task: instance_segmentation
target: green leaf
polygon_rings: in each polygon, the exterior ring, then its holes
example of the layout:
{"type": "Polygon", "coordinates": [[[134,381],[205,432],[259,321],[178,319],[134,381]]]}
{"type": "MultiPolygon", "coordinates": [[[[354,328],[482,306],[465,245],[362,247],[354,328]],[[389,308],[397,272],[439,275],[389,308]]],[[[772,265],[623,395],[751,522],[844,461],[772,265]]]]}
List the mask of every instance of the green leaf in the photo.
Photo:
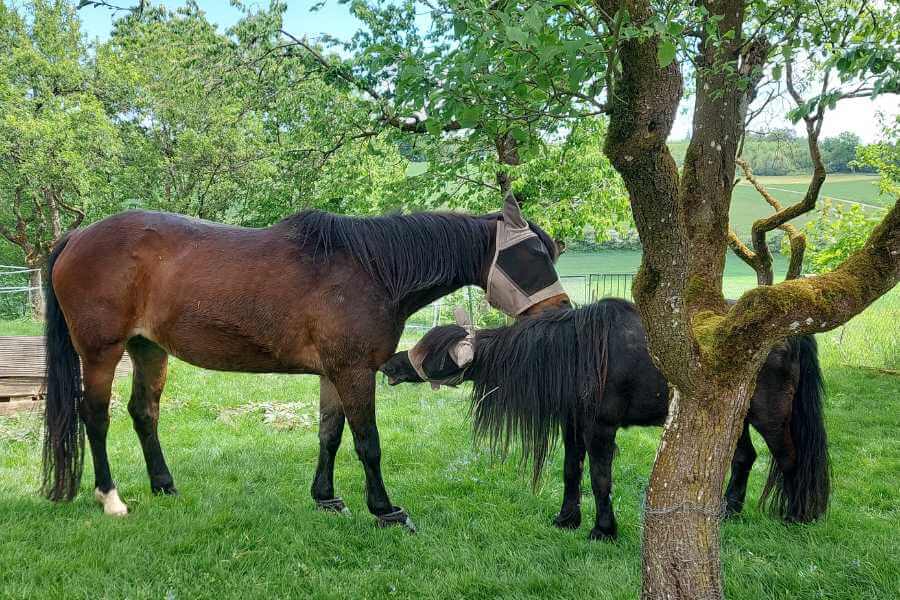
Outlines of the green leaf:
{"type": "Polygon", "coordinates": [[[657,59],[660,67],[665,68],[674,61],[676,51],[676,47],[673,41],[669,39],[664,39],[658,44],[657,53],[657,59]]]}
{"type": "Polygon", "coordinates": [[[524,129],[518,126],[515,126],[510,129],[510,133],[515,140],[520,143],[526,142],[529,138],[528,132],[524,129]]]}
{"type": "Polygon", "coordinates": [[[482,109],[479,107],[467,107],[461,111],[458,120],[463,128],[471,128],[477,125],[482,115],[482,109]]]}
{"type": "Polygon", "coordinates": [[[684,27],[681,23],[673,21],[668,24],[667,30],[670,36],[677,37],[681,35],[684,29],[684,27]]]}
{"type": "Polygon", "coordinates": [[[545,23],[545,19],[543,11],[541,8],[540,4],[535,4],[525,12],[525,21],[529,29],[536,32],[540,31],[545,23]]]}
{"type": "Polygon", "coordinates": [[[466,21],[458,18],[454,18],[453,23],[454,35],[458,38],[462,37],[466,32],[468,27],[466,21]]]}
{"type": "Polygon", "coordinates": [[[520,28],[512,26],[506,26],[506,34],[507,38],[511,41],[516,42],[523,46],[526,46],[528,35],[520,28]]]}

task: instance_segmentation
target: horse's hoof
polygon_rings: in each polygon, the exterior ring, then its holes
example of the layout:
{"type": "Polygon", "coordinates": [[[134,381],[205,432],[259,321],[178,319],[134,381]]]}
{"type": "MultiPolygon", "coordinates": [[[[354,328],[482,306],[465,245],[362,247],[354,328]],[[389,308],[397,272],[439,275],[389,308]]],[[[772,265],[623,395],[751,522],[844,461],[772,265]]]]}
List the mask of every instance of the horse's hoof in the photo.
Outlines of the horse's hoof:
{"type": "Polygon", "coordinates": [[[328,512],[336,512],[348,517],[351,516],[351,511],[340,497],[336,497],[328,500],[316,500],[316,505],[317,509],[328,512]]]}
{"type": "Polygon", "coordinates": [[[121,500],[115,487],[104,493],[99,488],[95,488],[94,496],[96,501],[103,505],[104,513],[109,516],[122,517],[126,516],[128,512],[127,506],[121,500]]]}
{"type": "Polygon", "coordinates": [[[561,529],[577,529],[581,523],[581,514],[580,507],[576,507],[575,509],[563,512],[562,511],[556,515],[553,521],[554,526],[561,529]]]}
{"type": "Polygon", "coordinates": [[[596,541],[602,541],[611,542],[617,540],[617,532],[615,528],[609,531],[605,531],[601,529],[595,527],[591,531],[588,537],[589,540],[596,541]]]}
{"type": "Polygon", "coordinates": [[[154,495],[166,495],[175,496],[179,495],[177,488],[172,484],[166,484],[168,485],[156,486],[151,486],[151,490],[154,495]]]}
{"type": "Polygon", "coordinates": [[[394,526],[404,526],[409,533],[416,533],[416,527],[405,510],[399,507],[396,507],[392,512],[382,515],[376,515],[378,526],[382,528],[394,526]]]}

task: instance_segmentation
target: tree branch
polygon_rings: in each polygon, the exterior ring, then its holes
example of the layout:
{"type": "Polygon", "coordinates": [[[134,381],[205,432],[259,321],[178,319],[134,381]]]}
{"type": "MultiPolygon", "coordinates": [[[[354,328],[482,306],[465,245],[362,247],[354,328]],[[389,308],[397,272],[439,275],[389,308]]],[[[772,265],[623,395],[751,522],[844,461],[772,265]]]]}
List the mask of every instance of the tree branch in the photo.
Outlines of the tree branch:
{"type": "Polygon", "coordinates": [[[85,212],[81,209],[77,207],[69,205],[61,199],[57,200],[59,206],[64,209],[74,214],[75,214],[75,219],[71,225],[70,223],[69,229],[74,229],[78,227],[83,221],[85,217],[85,212]]]}
{"type": "MultiPolygon", "coordinates": [[[[758,219],[754,224],[752,229],[753,259],[751,263],[744,259],[757,272],[758,285],[771,285],[775,279],[772,270],[772,257],[766,239],[766,234],[772,229],[766,229],[761,223],[766,219],[758,219]]],[[[798,277],[802,268],[802,262],[805,251],[805,235],[789,222],[778,226],[788,236],[791,246],[791,257],[790,264],[786,278],[790,279],[798,277]]],[[[744,176],[754,187],[772,208],[778,213],[784,210],[780,202],[765,189],[755,176],[749,164],[743,158],[737,158],[735,162],[742,169],[744,176]]]]}
{"type": "Polygon", "coordinates": [[[721,368],[727,368],[729,361],[746,360],[748,350],[752,353],[766,353],[773,343],[788,336],[809,334],[827,331],[844,324],[900,282],[900,200],[898,200],[878,226],[872,231],[863,248],[853,254],[832,271],[821,275],[785,281],[771,286],[761,286],[746,292],[723,317],[707,311],[695,315],[692,325],[696,338],[704,342],[700,350],[709,360],[718,363],[721,368]]]}

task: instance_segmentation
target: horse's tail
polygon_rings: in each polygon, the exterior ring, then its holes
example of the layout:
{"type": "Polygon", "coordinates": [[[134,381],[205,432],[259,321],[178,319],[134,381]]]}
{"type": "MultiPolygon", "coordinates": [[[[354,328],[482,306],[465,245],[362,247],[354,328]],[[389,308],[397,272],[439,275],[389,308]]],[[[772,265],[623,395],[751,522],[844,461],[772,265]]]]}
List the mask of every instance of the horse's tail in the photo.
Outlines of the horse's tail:
{"type": "Polygon", "coordinates": [[[787,472],[783,472],[775,459],[771,461],[769,475],[761,497],[761,504],[788,522],[809,522],[821,517],[826,512],[830,494],[830,465],[823,411],[824,385],[818,358],[817,345],[813,336],[802,336],[789,339],[793,355],[799,360],[800,374],[792,405],[790,432],[796,455],[795,466],[787,472]]]}
{"type": "Polygon", "coordinates": [[[472,413],[476,439],[486,439],[492,449],[504,456],[513,440],[518,441],[523,462],[532,461],[532,484],[537,484],[546,461],[554,448],[560,429],[567,420],[584,418],[602,395],[607,369],[608,317],[620,308],[611,301],[605,301],[574,310],[529,320],[479,337],[476,346],[472,413]]]}
{"type": "Polygon", "coordinates": [[[78,414],[82,396],[82,374],[78,355],[72,343],[68,327],[54,290],[52,277],[54,264],[68,243],[68,237],[64,237],[55,246],[49,257],[45,307],[46,371],[46,405],[44,417],[45,427],[43,454],[43,477],[41,493],[53,501],[67,501],[73,499],[79,488],[84,456],[84,429],[78,414]]]}

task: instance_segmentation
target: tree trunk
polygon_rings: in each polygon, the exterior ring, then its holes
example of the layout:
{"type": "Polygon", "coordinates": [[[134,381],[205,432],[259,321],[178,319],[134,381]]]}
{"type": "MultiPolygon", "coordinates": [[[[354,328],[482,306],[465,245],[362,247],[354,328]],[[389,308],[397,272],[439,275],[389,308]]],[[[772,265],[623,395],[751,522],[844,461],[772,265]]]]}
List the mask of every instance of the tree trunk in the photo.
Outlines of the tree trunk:
{"type": "Polygon", "coordinates": [[[755,382],[753,377],[744,376],[740,381],[726,385],[712,378],[701,384],[689,395],[672,388],[670,410],[647,491],[644,513],[642,553],[643,575],[642,599],[722,598],[722,582],[719,528],[724,513],[722,497],[723,483],[740,434],[755,382]]]}
{"type": "Polygon", "coordinates": [[[31,312],[34,319],[40,321],[44,321],[45,310],[43,286],[42,267],[29,265],[34,270],[30,272],[29,285],[30,289],[28,295],[31,312]]]}

